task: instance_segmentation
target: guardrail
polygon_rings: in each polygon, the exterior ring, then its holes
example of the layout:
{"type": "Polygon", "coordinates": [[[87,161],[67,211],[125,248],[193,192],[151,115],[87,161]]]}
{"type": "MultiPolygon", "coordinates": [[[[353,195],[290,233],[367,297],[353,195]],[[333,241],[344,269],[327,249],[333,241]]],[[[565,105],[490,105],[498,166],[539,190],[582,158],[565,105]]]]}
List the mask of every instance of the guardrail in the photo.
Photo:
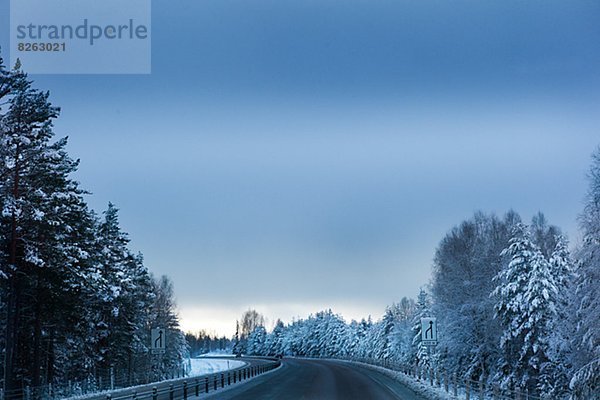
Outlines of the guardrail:
{"type": "Polygon", "coordinates": [[[204,393],[208,393],[246,380],[275,369],[281,365],[280,359],[260,358],[263,363],[255,365],[249,365],[216,373],[165,381],[159,381],[132,387],[125,387],[102,391],[79,393],[72,389],[68,391],[64,390],[60,391],[54,389],[52,384],[41,387],[26,387],[10,393],[3,393],[0,389],[0,400],[59,400],[70,399],[74,400],[82,396],[87,400],[186,400],[191,395],[198,395],[204,393]]]}
{"type": "Polygon", "coordinates": [[[146,399],[153,400],[178,400],[180,399],[187,400],[189,396],[197,396],[219,390],[231,385],[247,380],[277,368],[282,364],[279,360],[272,360],[263,364],[242,367],[205,376],[189,378],[160,385],[154,385],[150,388],[145,387],[141,389],[128,389],[122,390],[116,393],[108,393],[105,397],[106,400],[142,400],[146,399]]]}
{"type": "Polygon", "coordinates": [[[384,368],[396,372],[402,373],[407,376],[412,378],[419,382],[427,384],[432,387],[436,387],[452,395],[455,399],[476,400],[542,400],[542,398],[536,395],[531,393],[526,389],[502,389],[499,385],[482,381],[477,381],[461,377],[455,373],[450,373],[444,369],[410,366],[392,361],[383,359],[359,358],[344,358],[347,360],[359,362],[384,368]]]}
{"type": "Polygon", "coordinates": [[[173,368],[169,371],[161,378],[157,377],[157,372],[153,371],[121,371],[110,369],[97,370],[94,375],[82,380],[68,380],[61,382],[56,382],[35,386],[26,385],[9,391],[4,391],[0,386],[0,400],[27,400],[40,399],[47,400],[60,399],[116,390],[129,387],[149,384],[170,379],[182,378],[186,376],[185,368],[182,366],[178,368],[173,368]]]}

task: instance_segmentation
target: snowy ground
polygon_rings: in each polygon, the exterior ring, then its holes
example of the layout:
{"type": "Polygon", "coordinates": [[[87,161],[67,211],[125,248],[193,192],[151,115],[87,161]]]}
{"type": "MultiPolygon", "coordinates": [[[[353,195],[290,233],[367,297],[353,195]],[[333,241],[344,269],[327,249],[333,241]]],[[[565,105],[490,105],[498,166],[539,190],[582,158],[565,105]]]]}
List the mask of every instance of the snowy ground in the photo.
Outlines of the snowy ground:
{"type": "Polygon", "coordinates": [[[247,364],[242,361],[237,360],[219,359],[199,358],[189,359],[189,364],[191,368],[189,376],[195,376],[213,373],[241,367],[247,364]]]}

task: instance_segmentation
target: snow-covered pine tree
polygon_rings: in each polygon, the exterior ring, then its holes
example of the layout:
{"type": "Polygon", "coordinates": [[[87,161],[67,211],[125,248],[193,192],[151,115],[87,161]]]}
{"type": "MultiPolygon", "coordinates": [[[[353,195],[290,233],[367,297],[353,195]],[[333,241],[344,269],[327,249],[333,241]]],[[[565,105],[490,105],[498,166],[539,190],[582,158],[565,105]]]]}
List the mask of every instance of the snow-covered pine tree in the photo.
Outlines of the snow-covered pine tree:
{"type": "Polygon", "coordinates": [[[235,334],[233,339],[233,343],[232,354],[238,355],[242,355],[243,351],[241,344],[240,337],[240,327],[239,322],[240,321],[236,320],[236,329],[235,334]]]}
{"type": "Polygon", "coordinates": [[[411,324],[415,311],[415,301],[404,296],[398,305],[398,314],[392,331],[390,335],[390,350],[392,359],[400,363],[409,364],[410,350],[413,338],[411,332],[412,325],[411,324]]]}
{"type": "Polygon", "coordinates": [[[432,359],[429,348],[422,343],[421,332],[421,318],[432,317],[430,301],[427,292],[423,289],[421,289],[417,299],[416,312],[412,322],[412,331],[413,335],[411,353],[411,362],[420,367],[427,368],[432,367],[432,359]]]}
{"type": "Polygon", "coordinates": [[[154,281],[154,299],[149,323],[151,327],[160,327],[166,329],[166,351],[164,355],[156,356],[160,362],[157,378],[162,379],[172,376],[181,370],[185,360],[189,358],[189,349],[184,334],[179,327],[179,319],[177,315],[173,285],[170,279],[166,276],[162,276],[154,281]]]}
{"type": "Polygon", "coordinates": [[[551,377],[552,384],[542,390],[555,398],[562,398],[567,395],[569,383],[569,368],[570,338],[574,330],[569,323],[570,318],[569,313],[569,296],[573,286],[573,262],[569,251],[567,239],[560,235],[555,238],[556,244],[549,261],[551,273],[556,290],[556,312],[552,320],[550,330],[551,334],[549,352],[551,361],[542,366],[543,374],[551,377]]]}
{"type": "MultiPolygon", "coordinates": [[[[86,304],[86,299],[82,297],[90,273],[88,237],[91,226],[91,216],[82,197],[84,193],[70,176],[77,168],[78,162],[69,158],[65,150],[66,138],[53,142],[53,121],[58,115],[59,109],[48,102],[49,93],[36,90],[18,64],[10,73],[11,86],[7,88],[4,81],[0,85],[9,105],[7,112],[0,115],[0,149],[1,165],[0,198],[2,213],[0,219],[1,261],[5,310],[5,349],[4,382],[6,390],[13,390],[24,385],[38,385],[49,379],[60,378],[57,373],[68,374],[73,363],[84,362],[85,349],[78,348],[81,357],[71,360],[60,359],[60,348],[68,341],[70,349],[83,344],[79,330],[82,325],[73,323],[81,304],[86,304]]],[[[7,71],[2,71],[2,80],[6,81],[7,71]]]]}
{"type": "Polygon", "coordinates": [[[378,330],[376,336],[376,340],[374,344],[375,354],[375,358],[386,360],[390,359],[393,351],[391,348],[391,337],[395,324],[396,316],[398,312],[396,303],[386,307],[384,315],[381,321],[378,325],[378,330]]]}
{"type": "Polygon", "coordinates": [[[270,334],[268,335],[265,346],[267,355],[271,356],[275,356],[284,353],[283,343],[284,339],[284,333],[285,327],[282,321],[278,319],[275,324],[275,326],[270,334]]]}
{"type": "Polygon", "coordinates": [[[267,333],[265,327],[261,325],[259,325],[252,331],[248,337],[247,342],[248,355],[265,355],[266,351],[265,345],[266,341],[267,333]]]}
{"type": "Polygon", "coordinates": [[[527,323],[525,312],[527,307],[525,295],[531,273],[531,267],[533,260],[539,252],[531,240],[528,230],[524,224],[518,224],[515,228],[508,248],[501,253],[510,259],[509,263],[493,280],[498,284],[491,294],[496,300],[495,311],[495,317],[500,321],[503,331],[500,341],[500,347],[502,351],[502,355],[499,361],[499,379],[503,387],[510,388],[520,387],[527,368],[520,356],[521,349],[526,333],[523,326],[527,323]]]}
{"type": "Polygon", "coordinates": [[[536,252],[532,261],[531,273],[524,296],[526,302],[524,311],[526,320],[522,327],[525,334],[520,353],[520,360],[527,363],[526,373],[522,378],[522,384],[536,391],[545,397],[554,392],[555,380],[555,360],[551,359],[551,347],[554,336],[553,325],[557,317],[557,304],[559,300],[559,295],[552,272],[551,267],[541,252],[536,252]]]}
{"type": "Polygon", "coordinates": [[[445,328],[440,332],[437,350],[445,367],[474,380],[486,379],[493,374],[499,351],[500,324],[494,318],[494,301],[489,295],[496,285],[493,280],[506,262],[500,255],[501,251],[508,246],[513,228],[521,219],[515,211],[510,211],[502,218],[477,212],[473,217],[450,230],[439,244],[435,254],[432,283],[433,311],[438,317],[438,323],[445,328]]]}
{"type": "Polygon", "coordinates": [[[582,400],[597,397],[600,386],[600,330],[598,326],[600,319],[600,147],[592,154],[592,163],[588,176],[590,184],[587,195],[584,210],[579,219],[583,235],[583,243],[576,255],[579,262],[575,272],[575,289],[572,295],[572,302],[574,306],[572,323],[577,326],[572,341],[572,350],[571,359],[573,374],[570,384],[573,399],[582,400]]]}
{"type": "Polygon", "coordinates": [[[491,295],[496,299],[496,316],[504,329],[500,341],[502,352],[499,369],[501,384],[506,387],[525,389],[542,394],[550,393],[553,386],[553,369],[545,367],[551,365],[551,343],[553,335],[552,324],[556,317],[556,306],[559,298],[551,266],[537,246],[533,243],[528,227],[518,223],[508,248],[501,253],[511,260],[495,279],[498,285],[491,295]]]}

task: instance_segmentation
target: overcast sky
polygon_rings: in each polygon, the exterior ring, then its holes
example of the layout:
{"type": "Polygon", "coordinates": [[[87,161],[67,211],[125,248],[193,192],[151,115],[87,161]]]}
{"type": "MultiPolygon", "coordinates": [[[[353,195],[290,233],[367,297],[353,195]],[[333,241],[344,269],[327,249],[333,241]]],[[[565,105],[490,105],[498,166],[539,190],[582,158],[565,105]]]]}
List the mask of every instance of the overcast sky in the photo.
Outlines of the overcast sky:
{"type": "MultiPolygon", "coordinates": [[[[78,178],[93,195],[87,200],[98,211],[112,200],[121,210],[121,223],[155,275],[168,274],[174,281],[184,329],[206,328],[230,335],[241,312],[252,306],[272,321],[279,317],[287,320],[329,307],[349,318],[380,317],[385,306],[405,296],[415,297],[420,287],[428,283],[435,246],[449,229],[479,210],[501,214],[512,208],[528,220],[540,209],[576,243],[578,237],[576,220],[586,188],[585,175],[593,149],[600,144],[600,3],[593,1],[295,1],[157,0],[153,2],[152,75],[32,76],[63,111],[56,125],[57,136],[70,135],[69,153],[82,160],[78,178]]],[[[8,0],[0,0],[0,46],[7,48],[8,0]]]]}

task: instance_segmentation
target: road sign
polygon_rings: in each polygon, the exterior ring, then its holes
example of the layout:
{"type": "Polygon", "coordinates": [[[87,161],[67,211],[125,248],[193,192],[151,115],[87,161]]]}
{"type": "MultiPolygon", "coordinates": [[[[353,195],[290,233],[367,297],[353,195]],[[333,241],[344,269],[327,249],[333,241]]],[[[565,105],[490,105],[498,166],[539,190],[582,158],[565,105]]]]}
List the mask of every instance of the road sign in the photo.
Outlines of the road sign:
{"type": "Polygon", "coordinates": [[[436,318],[421,318],[421,342],[425,345],[437,345],[437,323],[436,318]]]}
{"type": "Polygon", "coordinates": [[[165,329],[161,328],[153,328],[151,331],[151,347],[152,353],[164,353],[166,349],[166,333],[165,329]]]}

